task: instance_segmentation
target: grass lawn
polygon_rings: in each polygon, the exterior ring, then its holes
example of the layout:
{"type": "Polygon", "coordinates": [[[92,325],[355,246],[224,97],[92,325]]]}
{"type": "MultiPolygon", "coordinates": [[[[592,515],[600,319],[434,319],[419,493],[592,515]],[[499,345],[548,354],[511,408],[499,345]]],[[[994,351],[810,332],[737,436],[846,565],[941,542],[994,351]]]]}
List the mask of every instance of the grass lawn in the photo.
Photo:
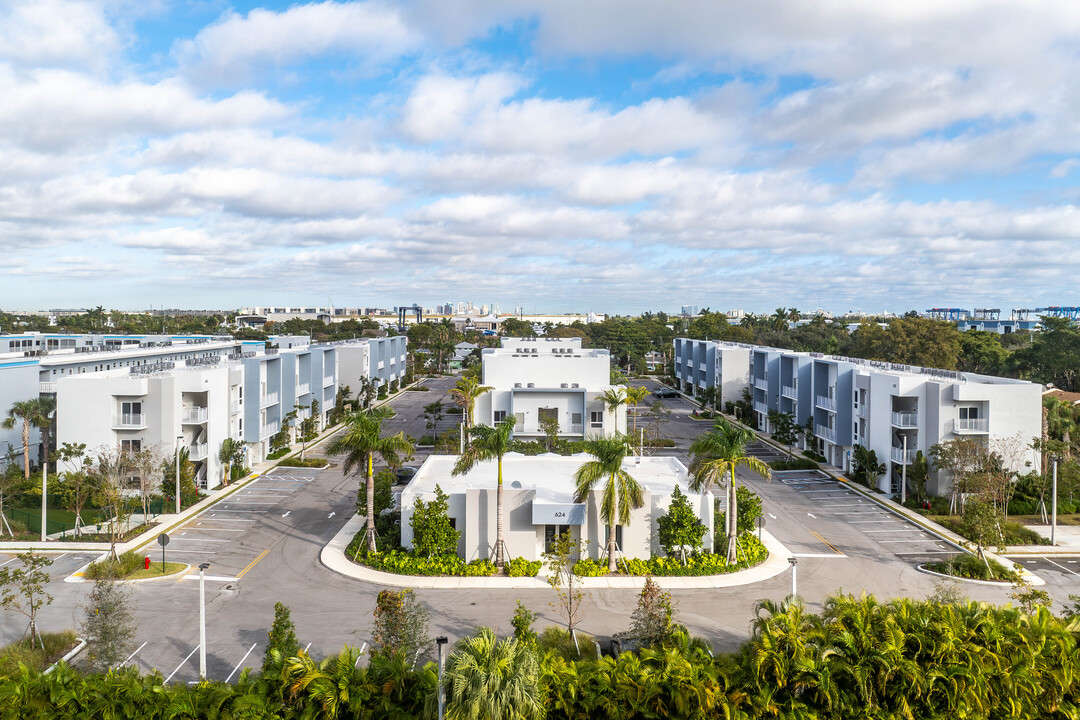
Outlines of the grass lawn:
{"type": "Polygon", "coordinates": [[[0,677],[8,677],[18,672],[18,667],[20,662],[37,671],[42,671],[62,657],[77,644],[75,631],[66,631],[57,633],[42,633],[42,639],[44,646],[44,651],[37,643],[32,645],[28,639],[21,640],[0,648],[0,677]]]}
{"type": "MultiPolygon", "coordinates": [[[[1001,526],[1005,545],[1049,545],[1050,541],[1029,528],[1016,521],[1016,517],[1012,517],[1007,521],[1003,522],[1001,526]]],[[[952,515],[927,515],[928,518],[942,526],[974,542],[974,535],[964,522],[960,516],[952,515]]]]}
{"type": "MultiPolygon", "coordinates": [[[[1044,523],[1040,515],[1010,515],[1009,520],[1018,522],[1024,525],[1040,525],[1049,524],[1048,522],[1044,523]]],[[[1080,514],[1070,514],[1064,515],[1059,513],[1057,520],[1057,524],[1065,526],[1080,526],[1080,514]]],[[[1048,509],[1047,517],[1049,521],[1050,514],[1048,509]]]]}
{"type": "Polygon", "coordinates": [[[140,568],[132,573],[123,578],[129,580],[163,577],[181,572],[188,567],[187,564],[181,563],[166,562],[164,574],[162,571],[162,565],[160,561],[151,563],[150,569],[146,569],[140,568]]]}

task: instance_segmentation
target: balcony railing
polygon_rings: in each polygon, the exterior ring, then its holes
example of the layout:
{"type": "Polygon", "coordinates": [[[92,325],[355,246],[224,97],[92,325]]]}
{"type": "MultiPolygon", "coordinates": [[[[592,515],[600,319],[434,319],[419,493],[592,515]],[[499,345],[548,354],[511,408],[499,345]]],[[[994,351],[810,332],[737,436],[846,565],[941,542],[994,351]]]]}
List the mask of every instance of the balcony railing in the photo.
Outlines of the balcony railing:
{"type": "Polygon", "coordinates": [[[753,404],[754,410],[757,412],[767,414],[768,412],[768,406],[766,402],[755,401],[753,404]]]}
{"type": "Polygon", "coordinates": [[[207,443],[200,443],[189,446],[189,459],[193,462],[198,462],[206,459],[208,455],[208,447],[207,443]]]}
{"type": "Polygon", "coordinates": [[[903,412],[892,412],[892,426],[900,428],[913,428],[918,427],[918,417],[917,413],[903,412]]]}
{"type": "Polygon", "coordinates": [[[280,424],[276,422],[265,424],[260,435],[261,439],[265,439],[277,434],[280,430],[280,424]]]}
{"type": "Polygon", "coordinates": [[[816,406],[831,410],[836,410],[837,405],[835,397],[831,397],[818,395],[816,398],[816,406]]]}
{"type": "Polygon", "coordinates": [[[236,414],[241,411],[242,405],[240,400],[233,400],[230,405],[230,410],[231,414],[236,414]]]}
{"type": "Polygon", "coordinates": [[[296,391],[298,396],[303,395],[309,394],[310,390],[310,383],[305,383],[303,384],[297,384],[296,391]]]}
{"type": "Polygon", "coordinates": [[[791,386],[783,385],[782,388],[782,395],[793,399],[797,399],[797,389],[795,386],[791,386]]]}
{"type": "Polygon", "coordinates": [[[182,411],[182,423],[187,424],[201,424],[206,422],[208,417],[208,408],[189,408],[182,411]]]}
{"type": "Polygon", "coordinates": [[[57,393],[57,384],[54,382],[39,382],[39,393],[57,393]]]}
{"type": "Polygon", "coordinates": [[[989,423],[988,418],[975,418],[973,419],[958,419],[954,420],[954,433],[958,434],[967,433],[982,433],[984,434],[989,432],[989,423]]]}
{"type": "Polygon", "coordinates": [[[865,402],[855,408],[856,416],[863,418],[868,418],[868,407],[865,402]]]}
{"type": "Polygon", "coordinates": [[[767,390],[768,388],[768,382],[767,378],[755,378],[753,382],[754,387],[767,390]]]}
{"type": "Polygon", "coordinates": [[[146,427],[145,416],[142,414],[122,414],[115,419],[113,424],[114,428],[129,429],[140,429],[146,427]]]}
{"type": "Polygon", "coordinates": [[[582,434],[584,430],[582,424],[578,423],[579,424],[571,424],[566,432],[569,434],[582,434]]]}
{"type": "Polygon", "coordinates": [[[817,424],[815,427],[815,436],[827,441],[835,443],[836,441],[836,430],[823,425],[817,424]]]}
{"type": "Polygon", "coordinates": [[[899,463],[905,465],[911,465],[916,455],[916,450],[910,449],[905,452],[903,448],[895,447],[891,447],[891,458],[893,462],[899,463]]]}
{"type": "Polygon", "coordinates": [[[279,392],[271,392],[263,395],[261,399],[261,406],[265,407],[271,405],[278,403],[279,399],[279,392]]]}
{"type": "Polygon", "coordinates": [[[334,375],[323,376],[323,386],[329,386],[334,384],[334,375]]]}

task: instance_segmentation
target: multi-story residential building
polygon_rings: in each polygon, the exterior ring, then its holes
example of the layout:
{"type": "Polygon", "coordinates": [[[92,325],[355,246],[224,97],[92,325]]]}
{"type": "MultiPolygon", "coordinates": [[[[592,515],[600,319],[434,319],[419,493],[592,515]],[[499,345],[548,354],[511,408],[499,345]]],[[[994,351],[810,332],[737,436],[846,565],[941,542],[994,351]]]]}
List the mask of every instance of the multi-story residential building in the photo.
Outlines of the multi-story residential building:
{"type": "Polygon", "coordinates": [[[674,343],[674,354],[673,365],[676,378],[684,392],[697,396],[705,389],[711,387],[717,388],[719,406],[723,407],[724,403],[740,401],[743,392],[750,384],[751,351],[756,347],[740,343],[675,338],[674,343]]]}
{"type": "MultiPolygon", "coordinates": [[[[899,495],[905,471],[921,451],[925,457],[933,445],[962,437],[975,438],[1002,457],[1016,471],[1039,467],[1039,456],[1029,447],[1031,439],[1041,434],[1041,386],[1026,381],[764,347],[749,347],[749,373],[741,388],[749,387],[759,429],[770,431],[770,412],[792,413],[799,426],[813,428],[799,444],[823,455],[828,463],[850,472],[854,445],[860,445],[874,451],[887,470],[878,483],[880,491],[899,495]]],[[[714,370],[716,356],[727,343],[679,339],[675,341],[676,370],[679,380],[696,393],[729,377],[714,370]]],[[[951,486],[950,477],[934,470],[928,483],[929,492],[945,494],[951,486]]]]}
{"type": "Polygon", "coordinates": [[[583,349],[580,338],[520,338],[506,337],[499,348],[487,348],[482,351],[482,384],[494,388],[477,399],[474,414],[475,422],[491,426],[507,417],[516,417],[515,435],[539,437],[544,434],[541,422],[548,418],[557,419],[561,436],[581,438],[594,435],[610,436],[616,432],[626,432],[626,405],[610,410],[601,399],[604,392],[615,387],[610,384],[610,355],[606,349],[583,349]]]}

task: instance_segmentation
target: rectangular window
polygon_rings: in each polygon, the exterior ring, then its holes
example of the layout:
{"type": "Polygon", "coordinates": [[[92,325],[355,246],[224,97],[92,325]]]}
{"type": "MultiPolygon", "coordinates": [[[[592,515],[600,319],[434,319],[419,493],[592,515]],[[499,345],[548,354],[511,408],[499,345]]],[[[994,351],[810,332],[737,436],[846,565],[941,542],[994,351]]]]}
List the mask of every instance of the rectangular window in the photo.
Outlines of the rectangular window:
{"type": "Polygon", "coordinates": [[[125,453],[137,453],[141,451],[141,439],[132,439],[130,440],[126,439],[121,441],[121,450],[125,453]]]}
{"type": "Polygon", "coordinates": [[[959,407],[959,416],[961,420],[970,420],[979,419],[979,409],[976,405],[971,407],[959,407]]]}
{"type": "Polygon", "coordinates": [[[507,411],[501,410],[495,410],[494,413],[494,422],[497,423],[504,421],[506,419],[507,411]]]}
{"type": "Polygon", "coordinates": [[[603,411],[590,411],[590,427],[603,427],[603,411]]]}
{"type": "Polygon", "coordinates": [[[515,424],[514,431],[520,432],[524,430],[525,415],[524,411],[519,413],[515,413],[515,424]]]}
{"type": "MultiPolygon", "coordinates": [[[[606,524],[604,526],[604,533],[600,540],[602,552],[606,550],[610,531],[610,526],[606,524]]],[[[616,525],[616,544],[620,552],[621,552],[623,545],[622,525],[616,525]]]]}
{"type": "Polygon", "coordinates": [[[571,424],[575,426],[580,426],[582,422],[582,413],[571,413],[571,424]]]}
{"type": "Polygon", "coordinates": [[[563,533],[569,532],[569,528],[567,526],[555,525],[545,525],[545,537],[544,541],[545,552],[549,553],[554,551],[554,544],[558,536],[563,533]]]}
{"type": "Polygon", "coordinates": [[[131,415],[141,415],[141,402],[122,402],[122,414],[126,416],[131,415]]]}

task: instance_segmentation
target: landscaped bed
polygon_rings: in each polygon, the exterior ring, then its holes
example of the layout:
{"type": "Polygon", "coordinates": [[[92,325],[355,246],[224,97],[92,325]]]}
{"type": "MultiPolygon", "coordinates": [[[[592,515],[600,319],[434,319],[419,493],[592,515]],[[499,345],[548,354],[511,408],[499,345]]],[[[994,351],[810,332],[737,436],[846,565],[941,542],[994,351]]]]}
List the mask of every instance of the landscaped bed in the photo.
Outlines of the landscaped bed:
{"type": "Polygon", "coordinates": [[[44,651],[38,643],[26,638],[10,644],[0,649],[0,677],[9,677],[19,672],[19,665],[23,664],[29,669],[40,672],[46,669],[65,655],[77,645],[78,640],[73,630],[55,633],[40,633],[44,651]]]}
{"type": "MultiPolygon", "coordinates": [[[[1017,522],[1007,520],[1000,523],[1004,545],[1049,545],[1050,541],[1035,531],[1017,522]]],[[[969,540],[975,541],[975,534],[964,522],[960,516],[952,515],[925,515],[931,520],[964,537],[969,540]]]]}
{"type": "Polygon", "coordinates": [[[1007,568],[1000,563],[990,558],[984,559],[972,554],[963,554],[944,561],[927,563],[923,567],[930,571],[965,579],[1014,583],[1020,580],[1020,575],[1015,571],[1007,568]]]}
{"type": "Polygon", "coordinates": [[[120,555],[118,559],[107,558],[101,561],[91,563],[84,572],[84,577],[91,580],[133,580],[167,576],[181,572],[189,566],[184,563],[165,562],[163,570],[161,561],[151,562],[150,569],[145,568],[145,556],[137,555],[133,552],[127,552],[120,555]]]}
{"type": "MultiPolygon", "coordinates": [[[[456,556],[422,557],[401,549],[395,549],[371,555],[357,554],[364,537],[364,531],[359,531],[345,550],[347,557],[357,564],[379,571],[402,575],[425,576],[482,577],[493,576],[496,572],[495,564],[486,559],[479,559],[467,562],[456,556]]],[[[542,561],[528,561],[523,558],[512,558],[506,566],[507,574],[512,577],[535,577],[542,566],[542,561]]]]}
{"type": "MultiPolygon", "coordinates": [[[[633,558],[619,560],[617,564],[619,575],[637,576],[702,576],[732,573],[758,565],[766,560],[769,553],[762,543],[753,534],[744,534],[739,540],[738,561],[732,564],[728,564],[726,556],[718,553],[697,553],[688,556],[684,566],[678,557],[655,557],[648,560],[633,558]]],[[[574,574],[585,577],[597,577],[609,575],[607,562],[586,558],[574,563],[574,574]]]]}

